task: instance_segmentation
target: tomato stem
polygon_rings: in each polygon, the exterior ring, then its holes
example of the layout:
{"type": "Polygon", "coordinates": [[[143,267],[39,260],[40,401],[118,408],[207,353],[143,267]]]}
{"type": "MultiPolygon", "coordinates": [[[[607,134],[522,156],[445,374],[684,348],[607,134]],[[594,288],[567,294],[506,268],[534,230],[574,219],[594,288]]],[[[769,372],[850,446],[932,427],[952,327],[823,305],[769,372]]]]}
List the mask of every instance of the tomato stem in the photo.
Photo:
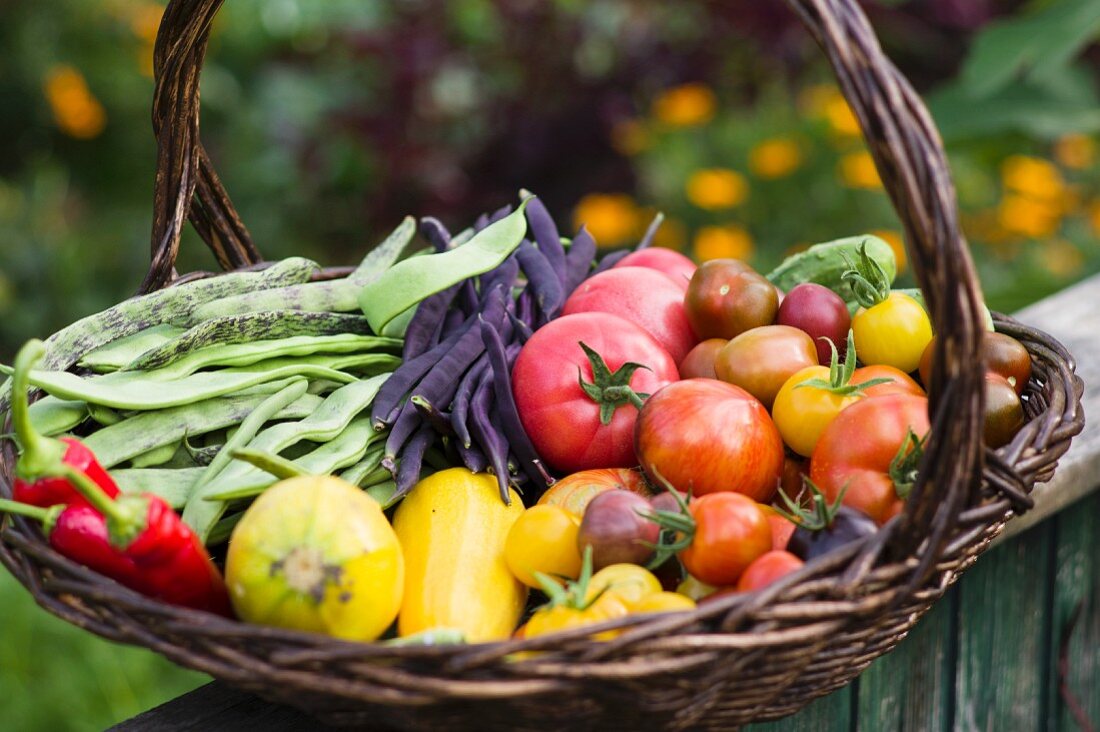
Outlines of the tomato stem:
{"type": "Polygon", "coordinates": [[[644,404],[644,399],[648,398],[649,394],[635,392],[629,385],[633,375],[639,369],[650,370],[648,366],[634,362],[625,362],[614,373],[610,370],[602,356],[583,342],[577,342],[588,358],[593,374],[593,382],[585,382],[582,370],[578,366],[578,381],[581,388],[590,398],[600,406],[600,419],[602,424],[610,425],[616,409],[629,403],[640,410],[644,404]]]}
{"type": "Polygon", "coordinates": [[[916,482],[919,471],[919,464],[923,456],[924,446],[927,436],[919,439],[910,427],[897,453],[891,461],[889,469],[889,475],[894,484],[897,495],[903,500],[907,499],[909,494],[916,482]]]}
{"type": "Polygon", "coordinates": [[[866,251],[866,240],[861,245],[859,252],[859,260],[854,264],[849,261],[849,269],[842,274],[842,280],[849,284],[858,304],[865,308],[870,308],[882,302],[888,298],[891,290],[890,278],[880,264],[868,255],[866,251]]]}
{"type": "Polygon", "coordinates": [[[796,498],[800,498],[807,488],[811,493],[811,507],[805,507],[793,500],[781,489],[779,493],[781,499],[787,508],[774,507],[776,511],[782,516],[793,523],[813,532],[825,530],[831,526],[842,504],[844,496],[848,488],[848,483],[843,486],[834,502],[830,504],[821,490],[809,477],[803,475],[804,489],[796,498]]]}
{"type": "Polygon", "coordinates": [[[809,379],[794,388],[813,387],[842,396],[860,395],[870,387],[892,381],[890,378],[882,377],[868,380],[858,384],[851,384],[850,381],[855,372],[857,364],[857,355],[854,342],[854,332],[849,328],[846,344],[846,353],[843,365],[839,361],[839,355],[836,346],[831,339],[825,338],[829,345],[831,350],[829,377],[827,381],[821,378],[809,379]]]}

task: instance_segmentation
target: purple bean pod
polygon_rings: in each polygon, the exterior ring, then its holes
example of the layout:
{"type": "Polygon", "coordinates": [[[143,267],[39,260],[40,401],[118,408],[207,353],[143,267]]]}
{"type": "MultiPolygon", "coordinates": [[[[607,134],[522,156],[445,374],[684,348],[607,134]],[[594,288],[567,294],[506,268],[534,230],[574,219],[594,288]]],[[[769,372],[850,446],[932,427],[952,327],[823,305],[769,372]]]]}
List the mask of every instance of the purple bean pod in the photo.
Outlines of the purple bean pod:
{"type": "Polygon", "coordinates": [[[564,283],[567,271],[566,262],[566,254],[556,225],[542,201],[537,197],[529,200],[525,213],[529,226],[539,250],[547,260],[558,279],[559,283],[564,283]]]}
{"type": "MultiPolygon", "coordinates": [[[[499,333],[489,323],[482,321],[480,327],[493,376],[493,387],[496,408],[493,414],[501,423],[501,433],[506,435],[513,451],[517,456],[523,469],[537,485],[547,477],[544,469],[540,470],[541,461],[521,421],[512,391],[511,376],[511,366],[520,349],[518,344],[511,345],[506,349],[499,333]]],[[[543,486],[550,484],[543,481],[543,486]]]]}
{"type": "Polygon", "coordinates": [[[429,401],[419,395],[411,396],[411,401],[425,423],[431,426],[436,432],[442,436],[449,436],[455,434],[450,419],[450,414],[441,410],[429,401]]]}
{"type": "Polygon", "coordinates": [[[476,445],[464,446],[460,442],[455,444],[459,455],[463,463],[471,472],[478,473],[484,472],[488,467],[488,460],[480,448],[476,445]]]}
{"type": "Polygon", "coordinates": [[[404,361],[412,360],[437,344],[444,330],[445,316],[455,299],[461,287],[461,282],[423,300],[418,307],[406,330],[402,357],[404,361]]]}
{"type": "Polygon", "coordinates": [[[564,294],[561,283],[547,258],[534,245],[524,241],[516,251],[516,256],[528,280],[528,286],[533,290],[541,315],[542,320],[540,324],[544,324],[558,315],[564,303],[564,294]]]}
{"type": "Polygon", "coordinates": [[[509,294],[514,286],[519,273],[519,263],[514,254],[508,257],[503,263],[496,268],[480,276],[479,281],[479,290],[483,299],[496,285],[503,285],[509,294]]]}
{"type": "Polygon", "coordinates": [[[574,238],[566,257],[566,277],[564,285],[564,291],[566,299],[586,279],[592,267],[592,263],[596,255],[596,242],[583,225],[574,238]]]}
{"type": "Polygon", "coordinates": [[[469,448],[472,443],[467,423],[467,419],[471,400],[482,376],[489,367],[488,357],[483,353],[479,358],[463,376],[459,383],[451,408],[451,423],[459,444],[464,447],[469,448]]]}
{"type": "Polygon", "coordinates": [[[421,217],[419,225],[419,232],[433,247],[438,252],[444,252],[451,248],[452,237],[450,233],[442,223],[437,219],[433,217],[421,217]]]}
{"type": "MultiPolygon", "coordinates": [[[[492,427],[490,415],[493,393],[489,387],[478,391],[471,402],[470,419],[470,431],[488,459],[491,471],[496,475],[501,497],[506,505],[510,505],[509,485],[507,463],[508,444],[504,436],[492,427]]],[[[491,375],[488,371],[483,378],[491,375]]]]}
{"type": "Polygon", "coordinates": [[[603,257],[589,276],[590,277],[612,268],[620,261],[630,254],[633,250],[625,249],[619,251],[613,252],[603,257]]]}
{"type": "Polygon", "coordinates": [[[508,316],[512,326],[515,339],[521,344],[525,344],[533,335],[533,329],[515,313],[509,312],[508,316]]]}
{"type": "Polygon", "coordinates": [[[434,430],[428,424],[421,426],[412,438],[407,443],[402,453],[395,477],[396,489],[394,495],[394,500],[404,496],[415,486],[419,479],[425,453],[435,440],[437,436],[434,430]]]}

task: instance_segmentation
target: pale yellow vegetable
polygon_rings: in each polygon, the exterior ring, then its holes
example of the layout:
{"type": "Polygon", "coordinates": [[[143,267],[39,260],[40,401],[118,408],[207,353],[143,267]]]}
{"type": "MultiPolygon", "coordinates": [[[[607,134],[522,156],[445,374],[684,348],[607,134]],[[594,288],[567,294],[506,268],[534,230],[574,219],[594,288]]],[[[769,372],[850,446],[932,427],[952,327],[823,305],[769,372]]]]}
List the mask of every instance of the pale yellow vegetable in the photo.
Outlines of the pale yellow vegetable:
{"type": "Polygon", "coordinates": [[[505,541],[511,526],[524,510],[520,497],[511,490],[511,505],[507,506],[501,501],[495,477],[483,474],[475,474],[464,468],[453,468],[436,473],[417,484],[398,507],[394,519],[394,529],[403,549],[406,566],[405,598],[398,619],[398,633],[403,636],[435,628],[461,629],[469,643],[508,639],[518,623],[526,601],[527,589],[509,570],[504,558],[505,541]]]}

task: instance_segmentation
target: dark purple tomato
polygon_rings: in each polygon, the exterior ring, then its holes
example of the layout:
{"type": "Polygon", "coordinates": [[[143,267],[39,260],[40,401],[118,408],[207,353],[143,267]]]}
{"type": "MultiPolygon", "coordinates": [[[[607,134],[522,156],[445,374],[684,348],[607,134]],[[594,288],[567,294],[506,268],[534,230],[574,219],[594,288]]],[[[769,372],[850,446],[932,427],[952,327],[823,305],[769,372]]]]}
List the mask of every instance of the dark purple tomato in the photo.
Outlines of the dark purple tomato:
{"type": "Polygon", "coordinates": [[[990,448],[997,448],[1007,444],[1011,441],[1025,421],[1022,403],[1011,383],[999,374],[988,371],[985,376],[985,398],[984,441],[990,448]]]}
{"type": "Polygon", "coordinates": [[[879,527],[871,517],[856,509],[842,504],[837,511],[828,527],[815,531],[802,527],[796,528],[787,543],[786,550],[807,562],[832,550],[875,533],[879,527]]]}
{"type": "Polygon", "coordinates": [[[644,516],[653,510],[652,504],[643,497],[628,491],[609,491],[598,495],[589,503],[582,520],[577,539],[578,549],[582,555],[588,546],[592,547],[593,570],[597,570],[613,564],[628,563],[643,565],[653,557],[653,546],[659,541],[660,527],[644,516]]]}
{"type": "Polygon", "coordinates": [[[795,327],[807,333],[814,341],[820,364],[829,365],[831,350],[828,343],[820,338],[827,338],[835,344],[839,355],[843,359],[846,349],[846,341],[851,322],[851,318],[844,300],[830,289],[816,283],[803,283],[790,290],[783,299],[776,318],[777,324],[795,327]]]}
{"type": "Polygon", "coordinates": [[[692,277],[684,298],[687,317],[698,339],[719,338],[730,339],[752,328],[773,324],[778,307],[778,293],[773,285],[743,262],[731,259],[714,259],[701,264],[692,277]]]}

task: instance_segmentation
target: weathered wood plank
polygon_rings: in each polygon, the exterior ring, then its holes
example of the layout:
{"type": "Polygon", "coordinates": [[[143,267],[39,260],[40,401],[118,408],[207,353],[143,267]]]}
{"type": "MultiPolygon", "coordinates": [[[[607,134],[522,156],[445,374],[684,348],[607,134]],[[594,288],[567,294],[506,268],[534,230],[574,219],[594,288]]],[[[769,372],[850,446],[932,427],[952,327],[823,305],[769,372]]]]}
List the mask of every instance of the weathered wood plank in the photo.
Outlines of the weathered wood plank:
{"type": "Polygon", "coordinates": [[[1044,726],[1047,710],[1049,639],[1049,611],[1053,589],[1053,525],[1044,524],[983,556],[966,574],[959,586],[958,647],[953,728],[961,731],[1038,730],[1044,726]]]}
{"type": "Polygon", "coordinates": [[[746,732],[848,732],[851,728],[852,707],[855,687],[849,685],[811,703],[795,715],[773,722],[750,725],[745,728],[746,732]]]}
{"type": "Polygon", "coordinates": [[[1087,421],[1083,432],[1075,438],[1071,449],[1060,461],[1057,472],[1050,482],[1036,486],[1033,495],[1037,504],[1032,510],[1009,523],[999,541],[1020,534],[1100,487],[1100,276],[1095,276],[1014,314],[1020,321],[1048,332],[1061,341],[1075,357],[1078,375],[1084,380],[1085,390],[1082,404],[1087,421]]]}
{"type": "Polygon", "coordinates": [[[930,732],[940,732],[950,728],[955,663],[954,624],[957,611],[957,588],[953,588],[922,619],[894,651],[875,661],[859,679],[858,692],[858,729],[862,731],[899,730],[930,732]]]}
{"type": "Polygon", "coordinates": [[[1063,646],[1066,654],[1065,685],[1079,705],[1079,710],[1095,729],[1100,729],[1100,493],[1085,499],[1057,516],[1054,522],[1056,541],[1055,553],[1057,566],[1050,640],[1052,650],[1049,669],[1051,706],[1047,730],[1069,732],[1085,728],[1075,716],[1074,711],[1061,696],[1059,689],[1059,656],[1063,646]],[[1068,626],[1076,610],[1080,613],[1072,630],[1068,626]]]}

